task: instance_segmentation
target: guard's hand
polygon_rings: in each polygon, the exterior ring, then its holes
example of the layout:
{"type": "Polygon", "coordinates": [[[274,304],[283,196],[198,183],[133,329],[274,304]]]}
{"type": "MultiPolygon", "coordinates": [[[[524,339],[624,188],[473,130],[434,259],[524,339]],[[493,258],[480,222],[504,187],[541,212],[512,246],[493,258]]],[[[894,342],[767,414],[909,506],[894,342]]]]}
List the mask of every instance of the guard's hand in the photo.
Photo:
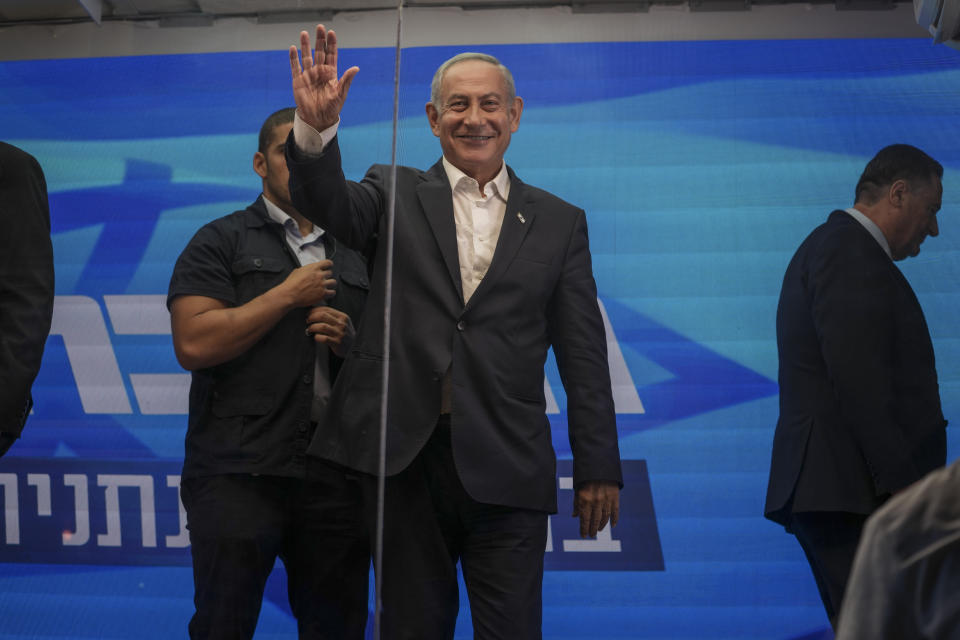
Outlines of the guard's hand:
{"type": "Polygon", "coordinates": [[[327,344],[336,355],[342,358],[349,352],[356,334],[350,318],[347,314],[328,306],[321,306],[313,308],[308,315],[306,333],[313,336],[316,342],[327,344]]]}
{"type": "Polygon", "coordinates": [[[582,538],[595,537],[598,531],[602,530],[609,520],[612,527],[617,524],[619,517],[619,487],[617,483],[602,481],[587,481],[576,490],[572,515],[580,518],[580,534],[582,538]]]}
{"type": "Polygon", "coordinates": [[[327,31],[321,23],[316,26],[316,42],[313,55],[310,50],[309,34],[303,30],[300,35],[300,50],[299,55],[296,45],[289,48],[293,94],[299,116],[306,123],[318,131],[328,128],[336,123],[353,79],[359,69],[356,65],[346,70],[341,78],[337,80],[337,39],[334,31],[327,31]]]}
{"type": "Polygon", "coordinates": [[[322,260],[298,268],[292,271],[281,285],[291,297],[293,307],[313,306],[321,303],[335,294],[336,281],[332,277],[332,267],[333,263],[329,260],[322,260]]]}

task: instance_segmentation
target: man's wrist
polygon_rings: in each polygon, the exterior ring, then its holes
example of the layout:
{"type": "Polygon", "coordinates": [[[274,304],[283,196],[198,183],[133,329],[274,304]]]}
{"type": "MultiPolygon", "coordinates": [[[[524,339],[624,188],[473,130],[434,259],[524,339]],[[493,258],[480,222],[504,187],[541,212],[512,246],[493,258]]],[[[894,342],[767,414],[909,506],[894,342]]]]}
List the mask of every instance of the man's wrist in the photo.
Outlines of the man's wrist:
{"type": "Polygon", "coordinates": [[[317,156],[321,155],[326,147],[333,139],[336,135],[338,130],[339,119],[332,125],[319,131],[302,119],[298,110],[295,114],[293,127],[294,141],[299,151],[308,156],[317,156]]]}

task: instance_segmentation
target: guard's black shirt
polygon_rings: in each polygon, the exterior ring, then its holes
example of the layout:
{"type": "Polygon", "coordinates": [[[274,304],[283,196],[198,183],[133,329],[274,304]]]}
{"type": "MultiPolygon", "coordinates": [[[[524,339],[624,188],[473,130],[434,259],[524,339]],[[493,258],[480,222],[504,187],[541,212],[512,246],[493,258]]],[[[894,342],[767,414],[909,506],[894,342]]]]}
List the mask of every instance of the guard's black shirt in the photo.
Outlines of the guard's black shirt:
{"type": "MultiPolygon", "coordinates": [[[[220,365],[192,372],[183,477],[231,473],[249,473],[293,477],[305,477],[305,451],[316,427],[310,421],[316,343],[305,332],[308,308],[298,308],[288,313],[247,352],[220,365]]],[[[167,305],[178,295],[197,295],[218,299],[232,306],[241,306],[282,282],[299,264],[285,240],[283,227],[269,218],[262,197],[245,209],[212,221],[198,231],[177,260],[169,287],[167,305]]],[[[360,256],[326,234],[326,256],[334,262],[333,276],[337,281],[337,294],[326,303],[348,314],[357,326],[369,287],[366,264],[360,256]]],[[[331,384],[342,361],[330,352],[331,384]]]]}

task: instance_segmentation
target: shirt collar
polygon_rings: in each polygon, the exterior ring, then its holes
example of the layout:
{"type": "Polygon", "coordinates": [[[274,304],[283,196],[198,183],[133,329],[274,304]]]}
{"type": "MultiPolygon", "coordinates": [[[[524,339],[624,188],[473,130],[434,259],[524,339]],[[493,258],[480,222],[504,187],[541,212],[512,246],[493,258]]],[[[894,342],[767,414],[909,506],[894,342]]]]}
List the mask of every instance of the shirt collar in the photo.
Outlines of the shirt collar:
{"type": "MultiPolygon", "coordinates": [[[[499,172],[488,184],[493,186],[493,193],[498,197],[505,202],[508,199],[510,187],[510,178],[504,162],[499,172]]],[[[442,163],[452,190],[456,190],[462,179],[472,180],[476,183],[474,179],[468,176],[462,171],[449,162],[446,157],[442,157],[442,163]]]]}
{"type": "Polygon", "coordinates": [[[291,233],[296,237],[306,242],[314,241],[324,235],[324,230],[314,223],[312,233],[305,236],[300,235],[299,226],[296,220],[291,217],[278,206],[272,202],[263,194],[263,199],[267,213],[269,218],[283,227],[287,233],[291,233]]]}
{"type": "Polygon", "coordinates": [[[883,233],[876,223],[856,208],[852,207],[844,210],[862,225],[871,235],[892,260],[892,256],[889,244],[883,233]]]}

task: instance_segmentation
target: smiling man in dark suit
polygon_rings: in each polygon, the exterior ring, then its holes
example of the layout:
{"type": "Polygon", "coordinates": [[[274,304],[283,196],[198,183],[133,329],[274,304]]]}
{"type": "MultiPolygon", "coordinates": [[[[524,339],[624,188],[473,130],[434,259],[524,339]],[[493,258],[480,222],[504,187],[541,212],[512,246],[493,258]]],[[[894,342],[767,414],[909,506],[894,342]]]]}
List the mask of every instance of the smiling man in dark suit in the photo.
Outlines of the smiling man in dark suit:
{"type": "Polygon", "coordinates": [[[943,167],[922,151],[900,143],[881,149],[866,167],[856,187],[854,208],[835,212],[803,241],[786,270],[777,313],[777,336],[779,356],[780,414],[775,433],[765,515],[796,535],[808,559],[831,624],[835,626],[850,569],[865,519],[892,495],[946,462],[946,445],[933,348],[922,311],[911,287],[893,262],[918,254],[925,237],[939,235],[937,213],[941,205],[943,167]]]}
{"type": "MultiPolygon", "coordinates": [[[[461,54],[442,64],[435,75],[426,112],[432,132],[438,137],[444,156],[428,171],[397,167],[395,236],[393,261],[387,420],[382,629],[384,638],[452,639],[458,609],[457,562],[461,563],[471,605],[475,637],[524,639],[541,637],[541,587],[548,514],[557,510],[555,460],[543,389],[544,365],[549,346],[553,346],[568,398],[568,427],[574,459],[575,515],[580,515],[581,535],[590,536],[617,519],[621,471],[603,325],[597,303],[584,211],[522,182],[502,160],[524,108],[509,71],[494,58],[481,54],[461,54]]],[[[349,69],[338,79],[336,37],[320,25],[313,56],[306,31],[290,53],[298,115],[288,150],[292,197],[298,208],[348,245],[369,251],[374,266],[369,307],[331,398],[334,429],[318,431],[309,452],[365,473],[367,518],[374,526],[379,448],[378,430],[384,347],[384,311],[388,284],[387,215],[390,199],[390,167],[374,165],[360,183],[344,180],[336,135],[339,115],[357,67],[349,69]]]]}

